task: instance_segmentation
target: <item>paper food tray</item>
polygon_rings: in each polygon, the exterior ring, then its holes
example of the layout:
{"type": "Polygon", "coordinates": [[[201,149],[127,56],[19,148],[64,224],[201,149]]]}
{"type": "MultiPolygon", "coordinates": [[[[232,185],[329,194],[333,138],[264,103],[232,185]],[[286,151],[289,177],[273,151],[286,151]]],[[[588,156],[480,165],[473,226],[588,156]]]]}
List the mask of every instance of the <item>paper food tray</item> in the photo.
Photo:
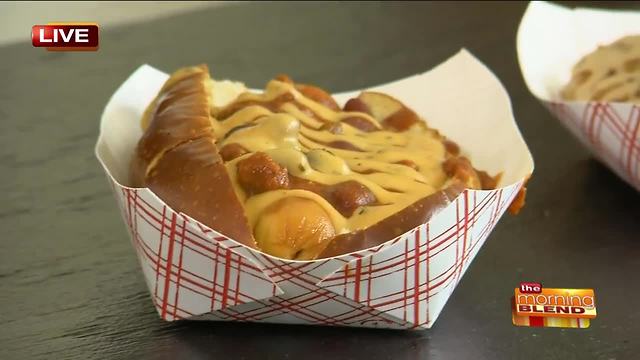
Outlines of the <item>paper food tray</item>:
{"type": "Polygon", "coordinates": [[[517,48],[520,67],[528,88],[593,154],[597,158],[638,191],[640,191],[640,106],[629,103],[571,101],[563,101],[559,95],[560,89],[570,81],[572,67],[585,55],[593,51],[600,45],[609,44],[626,35],[640,34],[640,12],[595,10],[589,9],[571,9],[543,2],[531,2],[522,18],[517,37],[517,48]]]}
{"type": "MultiPolygon", "coordinates": [[[[132,188],[125,186],[132,152],[141,134],[140,119],[144,110],[157,93],[168,75],[147,65],[140,66],[117,90],[105,108],[101,121],[101,131],[96,147],[96,155],[103,166],[128,229],[153,301],[161,318],[169,321],[181,319],[286,323],[406,329],[431,327],[461,278],[493,228],[533,170],[533,159],[514,121],[507,93],[493,74],[467,51],[463,50],[431,71],[372,88],[395,96],[460,145],[476,167],[493,174],[503,171],[500,188],[489,191],[466,190],[428,222],[377,247],[328,259],[309,261],[282,260],[243,246],[181,213],[175,212],[147,188],[132,188]]],[[[336,98],[341,104],[357,92],[337,94],[336,98]]]]}

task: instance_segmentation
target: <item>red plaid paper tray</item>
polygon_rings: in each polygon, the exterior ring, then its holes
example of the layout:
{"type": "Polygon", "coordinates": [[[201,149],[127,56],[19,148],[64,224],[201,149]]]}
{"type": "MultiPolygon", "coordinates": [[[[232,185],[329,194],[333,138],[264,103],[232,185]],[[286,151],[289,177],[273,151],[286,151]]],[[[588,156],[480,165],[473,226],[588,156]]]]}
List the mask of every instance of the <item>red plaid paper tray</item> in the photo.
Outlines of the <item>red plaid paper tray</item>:
{"type": "Polygon", "coordinates": [[[593,155],[612,170],[621,178],[640,192],[640,106],[626,103],[571,101],[562,101],[559,96],[559,91],[570,79],[572,66],[585,55],[595,50],[597,46],[610,43],[626,35],[640,34],[640,12],[595,10],[589,9],[571,9],[544,2],[531,2],[524,15],[518,31],[517,44],[520,67],[529,89],[561,122],[575,136],[591,151],[593,155]]]}
{"type": "MultiPolygon", "coordinates": [[[[396,96],[427,119],[435,127],[461,145],[478,167],[493,173],[504,171],[501,188],[491,191],[466,191],[428,222],[378,247],[329,259],[302,262],[278,259],[242,245],[182,214],[174,211],[148,189],[125,187],[129,160],[141,132],[139,124],[140,116],[168,76],[147,65],[140,67],[117,90],[106,107],[102,118],[100,135],[96,147],[96,155],[104,168],[126,225],[154,304],[161,318],[169,321],[181,319],[286,323],[406,329],[431,327],[466,270],[495,225],[533,170],[533,160],[515,124],[506,92],[494,75],[468,52],[462,51],[429,72],[372,88],[396,96]]],[[[338,101],[345,102],[353,93],[336,95],[338,101]]]]}

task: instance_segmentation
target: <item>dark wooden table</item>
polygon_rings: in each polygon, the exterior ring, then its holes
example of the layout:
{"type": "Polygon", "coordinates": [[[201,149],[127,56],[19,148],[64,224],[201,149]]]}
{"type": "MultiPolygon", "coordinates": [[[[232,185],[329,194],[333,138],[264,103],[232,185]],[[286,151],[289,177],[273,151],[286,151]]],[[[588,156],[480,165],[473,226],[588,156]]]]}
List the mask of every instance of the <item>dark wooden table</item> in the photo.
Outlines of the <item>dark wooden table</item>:
{"type": "Polygon", "coordinates": [[[486,3],[446,4],[281,3],[233,5],[126,27],[104,28],[98,53],[49,53],[25,43],[0,48],[0,359],[176,358],[303,359],[442,359],[640,359],[640,282],[640,195],[595,161],[527,91],[516,62],[515,33],[526,3],[490,4],[486,3]],[[503,82],[512,97],[515,115],[537,163],[526,208],[518,217],[506,216],[498,225],[431,330],[410,332],[272,325],[213,323],[164,323],[155,312],[107,182],[93,154],[100,114],[111,92],[139,65],[146,62],[167,71],[189,64],[208,62],[215,77],[244,80],[250,86],[260,87],[275,73],[286,72],[299,81],[315,83],[334,91],[364,87],[428,70],[465,46],[489,66],[503,82]],[[516,328],[511,323],[509,299],[515,286],[523,280],[540,281],[550,286],[596,288],[599,315],[588,330],[516,328]]]}

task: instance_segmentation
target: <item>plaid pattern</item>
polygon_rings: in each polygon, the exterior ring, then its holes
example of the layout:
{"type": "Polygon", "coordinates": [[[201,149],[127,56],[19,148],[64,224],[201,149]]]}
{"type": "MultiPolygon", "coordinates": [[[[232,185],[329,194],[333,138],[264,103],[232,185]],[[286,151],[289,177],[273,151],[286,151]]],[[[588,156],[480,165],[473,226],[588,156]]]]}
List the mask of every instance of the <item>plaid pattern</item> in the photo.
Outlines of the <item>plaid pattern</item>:
{"type": "Polygon", "coordinates": [[[611,169],[620,177],[640,192],[640,106],[631,104],[619,103],[602,103],[594,102],[582,103],[544,102],[548,109],[577,137],[586,145],[597,158],[611,169]]]}
{"type": "Polygon", "coordinates": [[[234,247],[241,246],[221,236],[210,237],[203,232],[198,224],[184,214],[174,212],[152,193],[147,189],[137,189],[125,188],[112,181],[114,192],[118,201],[124,220],[130,232],[132,244],[135,249],[154,303],[161,317],[167,321],[181,319],[224,308],[271,297],[283,292],[253,263],[234,247]]]}
{"type": "Polygon", "coordinates": [[[329,259],[303,262],[281,260],[246,247],[212,230],[183,214],[174,212],[149,190],[123,187],[110,176],[110,181],[124,220],[128,228],[153,301],[160,316],[167,321],[183,319],[313,324],[401,329],[428,328],[433,324],[455,287],[500,217],[519,191],[522,182],[494,191],[466,191],[428,222],[378,247],[329,259]]]}

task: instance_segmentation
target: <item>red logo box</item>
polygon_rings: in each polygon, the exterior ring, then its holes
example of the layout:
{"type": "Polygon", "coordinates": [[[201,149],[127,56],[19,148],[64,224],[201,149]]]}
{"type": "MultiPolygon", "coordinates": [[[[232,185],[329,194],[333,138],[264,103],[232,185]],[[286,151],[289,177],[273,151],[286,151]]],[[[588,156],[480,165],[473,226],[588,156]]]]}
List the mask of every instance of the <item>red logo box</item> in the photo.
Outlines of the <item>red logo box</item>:
{"type": "Polygon", "coordinates": [[[542,291],[542,284],[537,282],[521,282],[519,286],[519,289],[521,293],[528,294],[532,293],[535,294],[540,294],[542,291]]]}
{"type": "Polygon", "coordinates": [[[50,51],[96,51],[99,46],[99,26],[95,23],[51,23],[44,25],[33,25],[31,34],[33,47],[45,47],[50,51]]]}

